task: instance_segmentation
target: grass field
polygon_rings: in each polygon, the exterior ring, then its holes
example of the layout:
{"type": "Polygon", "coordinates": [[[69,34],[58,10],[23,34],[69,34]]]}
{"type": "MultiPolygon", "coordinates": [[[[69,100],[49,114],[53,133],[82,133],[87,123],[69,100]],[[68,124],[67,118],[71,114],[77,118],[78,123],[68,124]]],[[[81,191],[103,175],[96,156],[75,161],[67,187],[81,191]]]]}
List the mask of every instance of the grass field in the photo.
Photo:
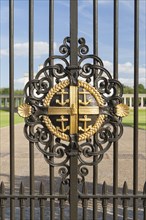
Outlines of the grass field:
{"type": "MultiPolygon", "coordinates": [[[[139,121],[138,126],[141,130],[142,129],[146,130],[146,109],[139,109],[139,117],[138,121],[139,119],[138,123],[139,121]]],[[[133,116],[134,118],[133,110],[130,110],[130,112],[128,116],[123,119],[123,124],[128,126],[132,126],[133,128],[133,116]]]]}
{"type": "MultiPolygon", "coordinates": [[[[9,112],[0,110],[0,127],[5,127],[9,125],[9,112]]],[[[139,110],[139,128],[144,129],[146,130],[146,109],[144,109],[139,110]]],[[[127,126],[132,126],[133,128],[133,110],[130,110],[130,114],[126,117],[123,120],[123,124],[127,126]]],[[[20,117],[16,112],[15,115],[15,124],[21,123],[25,120],[24,119],[20,117]]]]}
{"type": "MultiPolygon", "coordinates": [[[[0,110],[0,127],[5,127],[9,125],[9,112],[7,111],[0,110]]],[[[14,115],[14,118],[15,124],[21,123],[25,120],[24,119],[20,117],[16,112],[14,115]]]]}

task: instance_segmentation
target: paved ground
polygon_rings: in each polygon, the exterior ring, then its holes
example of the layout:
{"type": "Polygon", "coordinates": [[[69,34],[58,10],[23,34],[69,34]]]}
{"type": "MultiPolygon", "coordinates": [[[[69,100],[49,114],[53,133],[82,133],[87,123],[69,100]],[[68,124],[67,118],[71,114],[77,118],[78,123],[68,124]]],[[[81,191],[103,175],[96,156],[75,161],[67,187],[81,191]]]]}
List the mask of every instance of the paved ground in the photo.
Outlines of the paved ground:
{"type": "MultiPolygon", "coordinates": [[[[124,181],[127,181],[129,189],[132,190],[133,174],[133,129],[129,127],[124,127],[124,132],[123,136],[119,142],[119,191],[120,193],[124,181]]],[[[16,190],[18,190],[21,181],[23,181],[27,191],[29,183],[29,152],[28,141],[24,138],[23,131],[23,124],[15,125],[15,163],[16,185],[16,190]]],[[[4,128],[0,129],[0,181],[4,181],[5,185],[9,188],[9,176],[10,172],[9,165],[9,131],[8,126],[4,128]]],[[[98,167],[99,181],[100,187],[105,180],[108,183],[109,191],[112,191],[113,161],[113,150],[111,146],[111,149],[105,154],[104,158],[100,163],[98,167]]],[[[143,185],[146,180],[146,131],[143,130],[139,130],[139,191],[143,191],[143,185]]],[[[44,183],[47,191],[48,185],[48,178],[49,172],[48,165],[44,159],[42,154],[35,148],[35,182],[37,190],[39,184],[42,179],[44,183]]],[[[86,180],[87,180],[89,187],[92,182],[92,168],[89,167],[89,174],[86,180]]],[[[56,170],[55,174],[56,186],[58,179],[58,170],[56,170]]]]}
{"type": "MultiPolygon", "coordinates": [[[[119,187],[121,187],[124,181],[127,181],[130,189],[132,189],[132,184],[133,162],[133,129],[129,127],[124,127],[124,133],[122,137],[119,142],[119,187]]],[[[29,177],[29,151],[28,142],[25,138],[23,132],[23,124],[15,125],[15,168],[16,178],[21,181],[21,175],[23,179],[29,177]]],[[[0,177],[1,181],[7,182],[9,179],[9,131],[8,127],[0,129],[0,170],[0,177]]],[[[142,130],[139,130],[139,189],[142,190],[144,181],[146,180],[146,131],[142,130]]],[[[105,180],[109,186],[112,185],[113,161],[113,150],[111,146],[111,149],[105,154],[104,159],[100,162],[99,167],[99,183],[103,183],[105,180]]],[[[45,161],[42,154],[35,148],[35,175],[40,179],[41,176],[48,176],[48,165],[45,161]]],[[[90,182],[92,182],[91,174],[90,173],[88,180],[90,182]]]]}

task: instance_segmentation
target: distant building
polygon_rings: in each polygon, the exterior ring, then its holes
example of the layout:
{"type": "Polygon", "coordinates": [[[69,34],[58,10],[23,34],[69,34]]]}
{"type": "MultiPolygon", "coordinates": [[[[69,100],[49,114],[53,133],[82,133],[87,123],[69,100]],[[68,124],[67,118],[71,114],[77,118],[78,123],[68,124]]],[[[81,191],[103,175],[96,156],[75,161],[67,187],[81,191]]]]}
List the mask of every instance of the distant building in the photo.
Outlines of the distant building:
{"type": "MultiPolygon", "coordinates": [[[[133,108],[134,104],[134,94],[123,94],[123,103],[126,104],[131,108],[133,108]]],[[[139,94],[139,107],[142,108],[146,107],[146,94],[139,94]]]]}

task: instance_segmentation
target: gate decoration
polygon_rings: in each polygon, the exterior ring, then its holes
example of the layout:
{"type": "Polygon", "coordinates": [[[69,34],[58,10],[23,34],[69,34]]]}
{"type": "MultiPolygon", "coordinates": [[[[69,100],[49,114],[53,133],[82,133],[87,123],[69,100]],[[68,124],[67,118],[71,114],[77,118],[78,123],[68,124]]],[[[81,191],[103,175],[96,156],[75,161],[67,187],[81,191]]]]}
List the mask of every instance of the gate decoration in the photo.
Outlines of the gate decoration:
{"type": "Polygon", "coordinates": [[[94,55],[88,55],[89,49],[84,38],[80,38],[78,41],[79,44],[78,49],[78,66],[71,66],[68,60],[70,53],[70,38],[66,37],[59,49],[61,55],[49,57],[44,63],[44,67],[38,72],[34,79],[28,82],[25,87],[25,103],[18,108],[19,115],[25,118],[24,134],[29,141],[34,142],[36,146],[43,154],[47,163],[53,166],[61,166],[59,173],[62,178],[64,183],[69,181],[69,167],[68,163],[70,156],[77,155],[78,157],[78,174],[84,181],[84,177],[88,174],[88,170],[86,166],[93,166],[98,164],[102,159],[105,152],[110,148],[111,144],[119,139],[123,133],[122,118],[128,114],[128,106],[122,104],[122,99],[123,89],[121,83],[117,80],[113,79],[108,70],[104,68],[102,60],[98,57],[94,55]],[[55,137],[54,144],[52,148],[53,135],[55,137]],[[50,65],[52,59],[54,61],[55,65],[50,65]],[[97,156],[96,160],[93,159],[97,156]]]}

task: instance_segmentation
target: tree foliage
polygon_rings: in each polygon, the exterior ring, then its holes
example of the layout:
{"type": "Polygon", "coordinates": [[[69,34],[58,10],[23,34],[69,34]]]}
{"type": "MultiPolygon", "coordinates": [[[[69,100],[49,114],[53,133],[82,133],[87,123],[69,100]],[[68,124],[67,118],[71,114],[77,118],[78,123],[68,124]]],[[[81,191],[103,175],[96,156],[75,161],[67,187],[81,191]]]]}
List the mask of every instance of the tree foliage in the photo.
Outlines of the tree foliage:
{"type": "Polygon", "coordinates": [[[126,94],[133,94],[134,93],[134,89],[131,87],[124,85],[123,86],[123,93],[126,94]]]}
{"type": "MultiPolygon", "coordinates": [[[[123,86],[123,90],[124,94],[133,94],[134,92],[134,88],[124,85],[123,86]]],[[[138,93],[141,94],[146,94],[146,89],[143,84],[139,84],[138,87],[138,93]]]]}
{"type": "MultiPolygon", "coordinates": [[[[10,89],[8,88],[0,88],[0,95],[9,95],[10,89]]],[[[24,94],[23,90],[14,90],[14,94],[17,95],[23,95],[24,94]]]]}
{"type": "Polygon", "coordinates": [[[143,94],[141,93],[146,94],[146,87],[145,89],[143,84],[139,84],[138,87],[138,88],[139,93],[143,94]]]}

